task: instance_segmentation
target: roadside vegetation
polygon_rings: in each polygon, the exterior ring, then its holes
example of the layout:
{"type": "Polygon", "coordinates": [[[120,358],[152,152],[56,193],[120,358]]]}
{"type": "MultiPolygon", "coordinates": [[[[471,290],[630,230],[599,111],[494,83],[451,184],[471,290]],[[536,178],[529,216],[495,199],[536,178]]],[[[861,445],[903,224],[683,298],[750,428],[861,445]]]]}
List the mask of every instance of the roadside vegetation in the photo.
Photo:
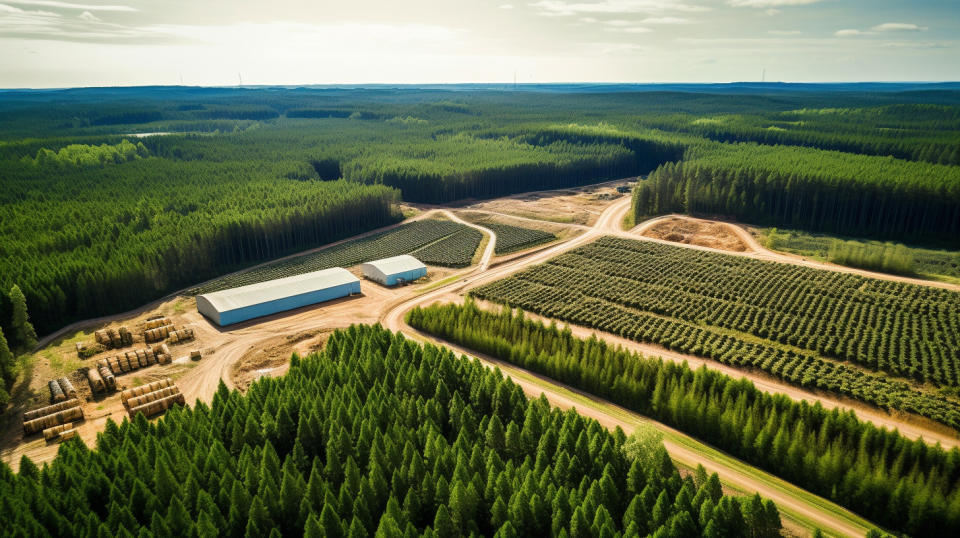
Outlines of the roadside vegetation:
{"type": "Polygon", "coordinates": [[[746,380],[738,380],[702,367],[694,371],[687,366],[614,348],[596,337],[586,340],[573,337],[569,331],[530,320],[506,307],[499,312],[484,311],[468,300],[465,305],[436,304],[409,312],[407,322],[419,330],[554,379],[658,420],[722,449],[739,458],[831,500],[889,528],[918,536],[960,533],[960,449],[945,450],[857,420],[853,412],[826,411],[819,405],[791,401],[787,396],[765,394],[746,380]]]}
{"type": "Polygon", "coordinates": [[[539,535],[779,536],[780,518],[776,505],[757,496],[736,498],[724,495],[717,475],[703,472],[681,478],[662,445],[628,439],[620,429],[612,432],[572,411],[552,410],[544,399],[528,401],[520,388],[497,372],[433,346],[423,347],[377,327],[355,326],[332,334],[323,353],[302,359],[295,356],[288,375],[257,381],[245,396],[222,385],[209,406],[173,410],[153,424],[142,417],[119,426],[111,421],[93,451],[76,441],[67,441],[52,464],[39,468],[25,458],[17,475],[0,463],[0,513],[9,534],[73,536],[130,535],[266,536],[275,533],[311,536],[399,536],[408,534],[447,537],[475,534],[505,536],[539,535]]]}
{"type": "Polygon", "coordinates": [[[759,241],[767,248],[868,270],[954,282],[960,282],[960,251],[952,250],[913,247],[898,243],[848,239],[822,234],[813,234],[796,230],[787,230],[775,228],[759,228],[756,235],[759,241]]]}

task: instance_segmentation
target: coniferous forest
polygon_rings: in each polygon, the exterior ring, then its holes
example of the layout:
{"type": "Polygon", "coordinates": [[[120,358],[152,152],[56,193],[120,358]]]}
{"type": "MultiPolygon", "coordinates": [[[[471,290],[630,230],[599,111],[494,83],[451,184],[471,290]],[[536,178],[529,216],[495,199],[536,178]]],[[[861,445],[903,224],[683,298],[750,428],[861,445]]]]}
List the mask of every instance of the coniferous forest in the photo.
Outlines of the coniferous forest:
{"type": "Polygon", "coordinates": [[[824,496],[883,525],[916,536],[960,533],[960,449],[947,451],[858,420],[853,412],[827,411],[818,403],[796,402],[785,396],[765,394],[746,379],[737,380],[704,367],[694,370],[683,364],[645,357],[616,348],[596,338],[585,340],[573,337],[569,330],[541,324],[507,308],[499,312],[485,311],[468,301],[466,305],[436,304],[409,312],[407,322],[420,330],[514,364],[607,399],[686,432],[800,486],[824,496]]]}
{"type": "MultiPolygon", "coordinates": [[[[7,289],[19,285],[40,336],[73,321],[120,312],[228,272],[398,221],[397,201],[438,203],[652,174],[637,185],[634,209],[637,218],[674,211],[732,216],[751,223],[957,247],[960,234],[960,179],[957,172],[959,89],[893,84],[856,92],[857,85],[825,86],[819,89],[787,85],[706,87],[693,91],[683,86],[531,86],[518,89],[479,85],[411,88],[202,88],[170,87],[2,92],[0,102],[0,328],[13,335],[7,289]]],[[[11,347],[21,349],[26,343],[11,339],[11,347]]]]}
{"type": "Polygon", "coordinates": [[[776,505],[757,496],[736,498],[725,495],[716,474],[708,477],[702,470],[682,478],[661,445],[638,443],[572,411],[553,410],[544,399],[527,400],[519,386],[494,371],[433,346],[422,347],[378,327],[356,326],[332,334],[322,354],[295,359],[287,376],[260,380],[244,395],[221,386],[210,404],[172,411],[159,421],[109,422],[92,451],[76,440],[65,442],[55,462],[40,469],[25,458],[17,475],[0,463],[0,515],[6,536],[352,536],[546,536],[778,536],[781,524],[776,505]]]}

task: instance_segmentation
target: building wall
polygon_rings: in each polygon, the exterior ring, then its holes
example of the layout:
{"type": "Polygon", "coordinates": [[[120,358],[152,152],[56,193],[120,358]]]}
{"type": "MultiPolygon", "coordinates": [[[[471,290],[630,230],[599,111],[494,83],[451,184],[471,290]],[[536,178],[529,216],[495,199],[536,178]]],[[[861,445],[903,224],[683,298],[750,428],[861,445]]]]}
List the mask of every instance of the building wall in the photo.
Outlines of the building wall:
{"type": "Polygon", "coordinates": [[[219,313],[219,320],[214,319],[219,325],[223,326],[302,307],[348,296],[352,293],[361,293],[360,282],[356,281],[279,299],[219,313]]]}
{"type": "Polygon", "coordinates": [[[411,282],[427,275],[426,268],[419,268],[406,271],[386,275],[386,284],[390,286],[396,285],[400,282],[401,278],[403,282],[411,282]]]}

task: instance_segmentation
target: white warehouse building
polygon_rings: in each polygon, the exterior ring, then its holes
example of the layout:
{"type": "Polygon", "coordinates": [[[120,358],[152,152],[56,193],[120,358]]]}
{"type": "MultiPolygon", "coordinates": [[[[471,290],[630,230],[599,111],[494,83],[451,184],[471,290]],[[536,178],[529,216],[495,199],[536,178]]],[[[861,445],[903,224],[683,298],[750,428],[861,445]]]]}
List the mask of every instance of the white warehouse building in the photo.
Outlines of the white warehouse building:
{"type": "Polygon", "coordinates": [[[412,282],[427,275],[427,267],[412,255],[401,255],[361,264],[361,270],[364,277],[386,286],[392,286],[412,282]]]}
{"type": "Polygon", "coordinates": [[[255,318],[347,296],[361,293],[360,280],[344,268],[332,268],[323,270],[201,295],[196,298],[198,311],[219,325],[224,326],[255,318]]]}

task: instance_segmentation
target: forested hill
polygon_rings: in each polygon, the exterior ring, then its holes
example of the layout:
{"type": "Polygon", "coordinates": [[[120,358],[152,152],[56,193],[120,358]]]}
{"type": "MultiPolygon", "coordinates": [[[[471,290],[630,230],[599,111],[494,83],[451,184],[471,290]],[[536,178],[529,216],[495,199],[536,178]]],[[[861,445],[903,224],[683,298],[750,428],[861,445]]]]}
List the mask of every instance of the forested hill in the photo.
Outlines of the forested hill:
{"type": "Polygon", "coordinates": [[[258,380],[244,396],[221,385],[211,404],[173,410],[156,422],[148,422],[141,413],[134,422],[109,423],[92,451],[76,440],[67,442],[51,465],[39,469],[25,457],[17,476],[0,462],[0,514],[5,534],[32,536],[418,536],[454,537],[471,535],[498,536],[780,536],[778,508],[758,496],[737,498],[724,495],[717,475],[708,477],[703,469],[682,479],[662,446],[604,429],[598,422],[551,408],[544,398],[528,402],[520,388],[499,373],[435,347],[422,347],[378,327],[356,326],[332,334],[322,354],[294,360],[287,376],[258,380]]]}
{"type": "Polygon", "coordinates": [[[731,85],[475,85],[404,87],[206,88],[170,87],[0,91],[0,326],[11,335],[8,292],[15,283],[24,291],[32,319],[42,335],[74,320],[119,312],[214,276],[396,221],[400,217],[392,206],[398,200],[435,203],[570,186],[652,173],[652,180],[641,182],[634,213],[640,217],[671,211],[719,213],[765,224],[910,240],[956,241],[960,90],[948,85],[795,85],[742,83],[731,85]]]}

